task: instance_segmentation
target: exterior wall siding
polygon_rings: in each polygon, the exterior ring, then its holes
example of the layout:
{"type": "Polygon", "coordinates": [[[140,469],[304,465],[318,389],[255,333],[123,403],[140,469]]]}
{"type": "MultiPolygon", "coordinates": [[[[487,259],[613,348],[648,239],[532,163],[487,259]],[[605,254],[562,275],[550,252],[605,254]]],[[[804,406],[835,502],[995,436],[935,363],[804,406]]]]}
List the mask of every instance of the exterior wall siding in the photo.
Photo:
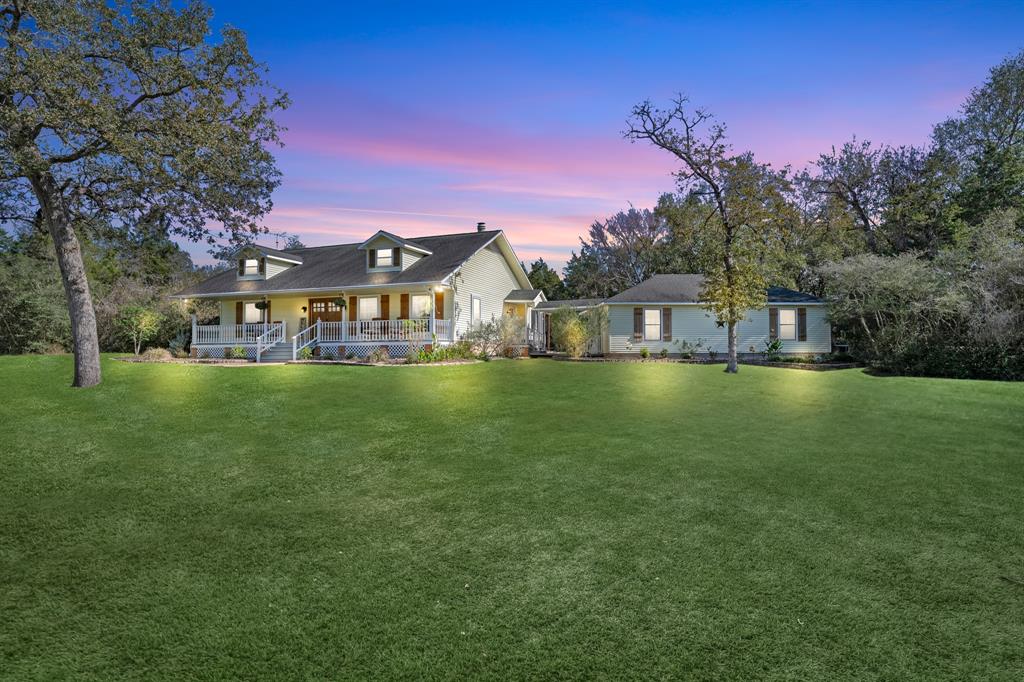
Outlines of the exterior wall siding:
{"type": "Polygon", "coordinates": [[[462,336],[469,330],[471,309],[471,296],[476,295],[481,299],[481,320],[485,322],[502,317],[504,300],[511,291],[521,287],[513,271],[497,245],[492,243],[469,258],[455,278],[454,311],[456,338],[462,336]]]}
{"type": "Polygon", "coordinates": [[[273,259],[267,258],[266,261],[266,278],[269,279],[293,266],[290,264],[281,262],[273,259]]]}
{"type": "MultiPolygon", "coordinates": [[[[702,341],[701,353],[710,349],[723,353],[727,352],[727,329],[717,327],[714,317],[704,308],[694,305],[661,306],[637,304],[608,304],[608,328],[606,353],[639,353],[645,346],[653,355],[665,348],[671,353],[679,353],[679,346],[676,342],[683,339],[691,343],[702,341]],[[633,341],[633,307],[659,308],[672,307],[672,341],[633,341]]],[[[807,340],[803,342],[784,340],[782,352],[793,354],[816,354],[831,352],[831,334],[825,306],[773,305],[769,307],[795,309],[799,307],[807,307],[807,340]]],[[[739,353],[762,352],[769,337],[768,308],[748,312],[748,317],[737,325],[737,345],[739,353]]]]}

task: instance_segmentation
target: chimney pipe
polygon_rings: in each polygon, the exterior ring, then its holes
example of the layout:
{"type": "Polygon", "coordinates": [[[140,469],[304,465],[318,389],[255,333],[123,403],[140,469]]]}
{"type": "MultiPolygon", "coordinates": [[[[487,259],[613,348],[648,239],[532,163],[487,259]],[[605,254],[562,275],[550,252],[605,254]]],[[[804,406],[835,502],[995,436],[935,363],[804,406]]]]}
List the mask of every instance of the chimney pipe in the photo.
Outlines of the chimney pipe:
{"type": "Polygon", "coordinates": [[[485,231],[486,227],[486,223],[484,222],[478,222],[477,225],[477,232],[481,232],[485,231]]]}

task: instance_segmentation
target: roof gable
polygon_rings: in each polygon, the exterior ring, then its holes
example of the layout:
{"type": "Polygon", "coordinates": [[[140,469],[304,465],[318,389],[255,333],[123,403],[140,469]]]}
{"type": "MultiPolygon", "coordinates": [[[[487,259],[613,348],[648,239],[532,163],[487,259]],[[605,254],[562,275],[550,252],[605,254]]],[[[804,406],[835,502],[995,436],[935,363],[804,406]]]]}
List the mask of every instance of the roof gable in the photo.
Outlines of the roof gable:
{"type": "Polygon", "coordinates": [[[433,252],[419,244],[413,242],[413,241],[405,239],[384,230],[379,230],[373,235],[357,246],[358,250],[367,250],[374,241],[383,238],[389,240],[397,246],[400,246],[424,255],[429,255],[433,252]]]}

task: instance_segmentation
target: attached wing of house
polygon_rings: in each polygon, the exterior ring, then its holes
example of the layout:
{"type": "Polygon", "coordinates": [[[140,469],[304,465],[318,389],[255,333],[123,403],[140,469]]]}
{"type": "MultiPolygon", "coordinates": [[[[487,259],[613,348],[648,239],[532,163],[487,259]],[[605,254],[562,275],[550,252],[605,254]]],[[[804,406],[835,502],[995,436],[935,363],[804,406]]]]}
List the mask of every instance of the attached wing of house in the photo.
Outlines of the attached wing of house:
{"type": "MultiPolygon", "coordinates": [[[[635,355],[645,348],[653,355],[664,350],[674,355],[684,351],[700,353],[725,353],[727,349],[727,330],[719,325],[700,299],[704,276],[696,274],[664,274],[655,276],[606,300],[552,301],[536,307],[531,327],[532,343],[535,350],[550,349],[548,317],[553,310],[566,305],[578,310],[601,308],[607,312],[607,321],[599,348],[592,349],[592,353],[635,355]]],[[[831,352],[831,331],[824,302],[812,295],[780,287],[768,287],[766,308],[748,311],[744,320],[737,325],[738,349],[741,354],[755,354],[765,350],[766,342],[773,339],[781,340],[783,354],[818,354],[831,352]]]]}
{"type": "Polygon", "coordinates": [[[502,230],[479,230],[471,232],[409,239],[381,230],[362,243],[282,250],[256,245],[244,246],[234,254],[235,266],[175,295],[183,299],[203,298],[216,300],[221,308],[218,324],[193,326],[193,354],[218,358],[240,346],[250,358],[264,361],[288,359],[306,347],[338,358],[350,354],[360,358],[384,345],[393,356],[403,355],[415,346],[452,343],[473,327],[503,315],[522,320],[524,348],[534,307],[544,300],[543,294],[530,288],[529,280],[502,230]]]}

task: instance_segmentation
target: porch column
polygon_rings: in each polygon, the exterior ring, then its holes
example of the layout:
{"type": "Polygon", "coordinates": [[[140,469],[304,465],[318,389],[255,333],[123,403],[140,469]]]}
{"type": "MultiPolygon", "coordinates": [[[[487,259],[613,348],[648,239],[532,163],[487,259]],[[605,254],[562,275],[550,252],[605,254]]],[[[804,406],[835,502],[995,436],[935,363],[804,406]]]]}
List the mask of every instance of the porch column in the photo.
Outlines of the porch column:
{"type": "Polygon", "coordinates": [[[197,340],[197,314],[190,314],[191,330],[190,345],[194,345],[197,340]]]}

